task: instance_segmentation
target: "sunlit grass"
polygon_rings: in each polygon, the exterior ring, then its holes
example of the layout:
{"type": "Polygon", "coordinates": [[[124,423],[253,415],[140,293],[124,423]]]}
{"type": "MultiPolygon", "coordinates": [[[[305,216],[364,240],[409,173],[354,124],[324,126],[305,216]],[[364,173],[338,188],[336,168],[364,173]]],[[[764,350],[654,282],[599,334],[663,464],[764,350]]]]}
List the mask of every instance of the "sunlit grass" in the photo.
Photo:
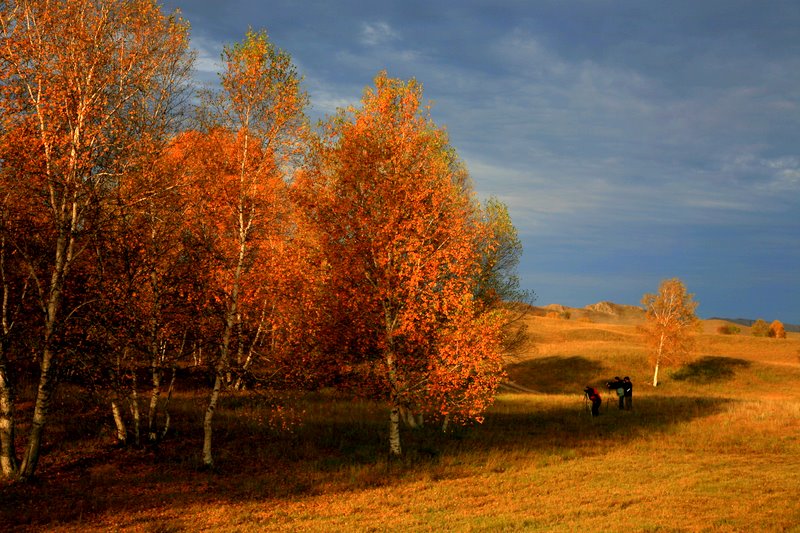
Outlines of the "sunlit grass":
{"type": "MultiPolygon", "coordinates": [[[[537,344],[528,352],[509,361],[510,379],[530,392],[503,392],[482,423],[444,435],[436,424],[403,432],[405,455],[400,461],[388,459],[386,408],[374,402],[350,400],[331,391],[293,396],[286,401],[303,422],[285,433],[270,425],[274,402],[251,394],[223,398],[215,439],[218,467],[214,473],[199,470],[201,392],[179,392],[174,403],[175,433],[157,450],[111,450],[96,445],[103,438],[87,416],[80,424],[88,439],[81,441],[74,430],[53,428],[53,434],[74,439],[50,445],[67,456],[50,453],[42,482],[26,489],[2,486],[2,514],[34,530],[239,531],[538,531],[779,531],[800,526],[800,366],[796,359],[800,336],[792,333],[787,340],[705,334],[698,339],[696,357],[680,367],[665,370],[661,387],[648,386],[651,371],[633,325],[603,325],[539,318],[530,321],[537,344]],[[630,375],[635,381],[634,410],[619,412],[612,397],[596,420],[589,415],[581,393],[584,383],[601,384],[615,375],[630,375]],[[35,505],[37,496],[47,497],[48,508],[35,505]]],[[[66,395],[63,403],[74,409],[73,397],[66,395]]]]}

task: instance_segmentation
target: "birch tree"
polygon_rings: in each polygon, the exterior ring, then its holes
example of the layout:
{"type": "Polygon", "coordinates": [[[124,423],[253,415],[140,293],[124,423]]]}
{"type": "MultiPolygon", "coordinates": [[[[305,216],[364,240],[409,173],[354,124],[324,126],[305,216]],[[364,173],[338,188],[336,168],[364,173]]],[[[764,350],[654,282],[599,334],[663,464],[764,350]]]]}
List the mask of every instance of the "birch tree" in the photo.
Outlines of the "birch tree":
{"type": "Polygon", "coordinates": [[[267,277],[279,271],[272,262],[280,255],[271,251],[281,247],[287,228],[287,181],[305,147],[304,138],[307,133],[307,123],[304,113],[308,98],[300,86],[300,78],[288,54],[274,47],[264,32],[249,31],[242,42],[225,48],[223,54],[225,69],[221,77],[222,91],[207,96],[201,111],[201,131],[191,136],[196,157],[191,169],[195,176],[198,204],[207,231],[213,238],[215,262],[212,266],[215,282],[212,288],[217,302],[220,321],[218,352],[214,366],[214,383],[208,402],[204,419],[203,464],[213,466],[212,444],[213,418],[223,387],[234,385],[232,369],[245,370],[252,363],[255,346],[263,340],[272,303],[264,297],[267,277]]]}
{"type": "Polygon", "coordinates": [[[0,189],[17,192],[16,219],[26,218],[28,225],[9,228],[10,243],[25,260],[39,308],[39,380],[26,451],[16,474],[25,479],[35,474],[55,381],[55,372],[63,351],[57,341],[68,317],[87,303],[85,295],[68,288],[92,238],[105,219],[105,197],[124,179],[132,154],[138,152],[142,142],[158,135],[159,121],[138,120],[146,115],[152,118],[162,95],[169,99],[173,70],[188,51],[188,25],[177,17],[164,15],[153,0],[90,0],[54,1],[11,0],[0,4],[0,115],[3,120],[0,189]]]}
{"type": "Polygon", "coordinates": [[[475,243],[481,241],[495,247],[487,227],[482,225],[468,177],[442,129],[434,124],[422,102],[422,88],[417,82],[390,79],[383,72],[375,78],[375,87],[366,90],[360,108],[345,110],[328,121],[312,167],[298,181],[296,190],[305,211],[315,227],[329,271],[331,336],[327,339],[333,367],[351,370],[361,389],[387,402],[389,413],[389,453],[401,456],[400,421],[402,412],[422,412],[465,419],[476,419],[491,402],[502,372],[497,315],[481,313],[484,309],[474,295],[481,254],[475,243]]]}
{"type": "Polygon", "coordinates": [[[653,386],[657,386],[659,370],[663,364],[677,362],[690,351],[693,344],[693,338],[692,333],[696,331],[699,322],[695,314],[695,310],[698,304],[693,299],[693,295],[686,292],[686,288],[678,278],[673,278],[661,281],[658,293],[648,293],[643,296],[642,302],[646,312],[646,323],[644,329],[645,342],[651,347],[650,356],[654,365],[653,386]]]}

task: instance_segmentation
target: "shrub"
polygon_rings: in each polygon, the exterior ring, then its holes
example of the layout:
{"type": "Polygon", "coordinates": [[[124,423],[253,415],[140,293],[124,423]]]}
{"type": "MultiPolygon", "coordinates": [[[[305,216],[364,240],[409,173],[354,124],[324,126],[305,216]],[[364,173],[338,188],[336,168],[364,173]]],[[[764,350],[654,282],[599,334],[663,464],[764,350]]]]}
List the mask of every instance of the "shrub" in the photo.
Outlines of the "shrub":
{"type": "Polygon", "coordinates": [[[770,324],[768,332],[768,336],[774,338],[786,338],[786,332],[783,324],[779,320],[775,320],[770,324]]]}
{"type": "Polygon", "coordinates": [[[765,337],[769,335],[770,326],[762,319],[758,319],[752,324],[751,329],[753,336],[761,337],[765,337]]]}
{"type": "Polygon", "coordinates": [[[731,335],[740,333],[741,329],[737,326],[733,324],[726,324],[718,327],[716,331],[720,334],[727,335],[731,335]]]}

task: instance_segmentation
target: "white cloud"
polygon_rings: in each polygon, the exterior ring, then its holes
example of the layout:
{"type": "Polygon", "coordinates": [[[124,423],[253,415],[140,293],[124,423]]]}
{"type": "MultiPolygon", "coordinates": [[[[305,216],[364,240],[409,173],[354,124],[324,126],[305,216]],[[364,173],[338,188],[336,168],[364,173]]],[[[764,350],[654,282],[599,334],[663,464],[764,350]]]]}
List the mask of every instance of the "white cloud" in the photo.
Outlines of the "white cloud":
{"type": "Polygon", "coordinates": [[[792,156],[761,160],[762,164],[773,171],[771,181],[768,187],[777,192],[796,192],[800,191],[800,158],[792,156]]]}
{"type": "Polygon", "coordinates": [[[376,22],[370,23],[364,22],[362,25],[360,35],[360,42],[367,46],[375,46],[399,39],[399,33],[392,28],[387,22],[376,22]]]}
{"type": "Polygon", "coordinates": [[[215,76],[224,68],[221,58],[223,43],[208,39],[194,34],[191,38],[191,47],[196,52],[195,69],[205,81],[205,78],[212,75],[215,76]]]}
{"type": "Polygon", "coordinates": [[[331,115],[337,112],[337,110],[357,105],[360,99],[352,97],[352,94],[325,90],[318,88],[310,91],[310,99],[313,110],[320,115],[320,119],[324,115],[331,115]]]}

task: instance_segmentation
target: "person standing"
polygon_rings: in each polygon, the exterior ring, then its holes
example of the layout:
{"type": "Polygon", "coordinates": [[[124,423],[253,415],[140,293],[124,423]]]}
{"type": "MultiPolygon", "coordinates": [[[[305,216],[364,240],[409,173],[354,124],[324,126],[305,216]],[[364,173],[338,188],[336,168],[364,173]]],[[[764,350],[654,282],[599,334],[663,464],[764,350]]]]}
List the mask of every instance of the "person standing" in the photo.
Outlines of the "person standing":
{"type": "Polygon", "coordinates": [[[606,385],[609,390],[614,390],[618,397],[618,406],[619,410],[624,410],[624,382],[622,378],[616,376],[613,381],[607,382],[606,385]]]}
{"type": "Polygon", "coordinates": [[[586,397],[592,402],[591,408],[592,416],[595,417],[599,416],[599,409],[601,405],[602,401],[601,397],[598,391],[594,387],[588,386],[584,390],[586,397]]]}
{"type": "Polygon", "coordinates": [[[623,379],[624,398],[625,410],[632,410],[632,383],[629,377],[625,376],[623,379]]]}

